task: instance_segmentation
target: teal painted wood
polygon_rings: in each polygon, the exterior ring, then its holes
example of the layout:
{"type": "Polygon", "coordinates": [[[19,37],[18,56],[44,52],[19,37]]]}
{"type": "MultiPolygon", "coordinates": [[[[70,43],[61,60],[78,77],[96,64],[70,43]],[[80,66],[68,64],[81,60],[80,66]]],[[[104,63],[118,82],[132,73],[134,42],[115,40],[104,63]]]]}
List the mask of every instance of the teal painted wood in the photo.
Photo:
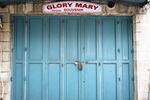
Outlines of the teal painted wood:
{"type": "Polygon", "coordinates": [[[48,78],[47,76],[48,84],[48,100],[60,100],[61,96],[60,97],[61,93],[61,91],[60,93],[62,87],[61,84],[61,80],[62,80],[61,76],[62,72],[61,68],[62,63],[61,52],[61,33],[60,33],[61,31],[60,26],[61,28],[60,18],[56,17],[57,18],[53,17],[47,19],[47,22],[49,22],[48,27],[48,47],[47,52],[44,52],[48,54],[48,61],[47,59],[48,67],[48,78]]]}
{"type": "Polygon", "coordinates": [[[79,18],[77,17],[72,17],[74,18],[69,17],[64,19],[65,20],[64,25],[65,25],[64,34],[64,63],[65,70],[64,73],[65,71],[64,81],[65,79],[64,83],[65,85],[64,90],[65,88],[64,92],[65,92],[64,100],[78,100],[79,98],[79,72],[75,64],[74,63],[75,61],[79,61],[79,50],[77,49],[81,48],[79,46],[78,36],[80,35],[79,24],[79,18]]]}
{"type": "Polygon", "coordinates": [[[133,77],[132,46],[132,25],[130,17],[62,17],[47,17],[34,16],[32,17],[14,17],[14,40],[13,63],[13,80],[12,87],[13,91],[12,100],[133,100],[133,77]],[[79,70],[75,62],[79,62],[83,66],[83,70],[79,70]]]}
{"type": "Polygon", "coordinates": [[[84,93],[83,94],[84,100],[92,100],[90,99],[96,100],[97,96],[96,85],[97,82],[96,77],[97,73],[96,75],[97,67],[96,62],[95,62],[97,58],[96,53],[96,32],[95,28],[96,24],[96,20],[95,17],[86,17],[82,19],[84,20],[83,24],[84,28],[83,27],[84,31],[83,29],[84,38],[83,36],[81,39],[83,38],[84,42],[83,43],[83,47],[82,47],[84,55],[83,58],[84,61],[82,62],[85,62],[83,69],[83,79],[82,81],[84,93]]]}
{"type": "Polygon", "coordinates": [[[13,39],[14,37],[13,43],[14,41],[13,46],[14,50],[13,51],[13,59],[14,57],[13,61],[12,76],[13,76],[12,81],[13,79],[12,84],[12,99],[15,100],[23,100],[24,96],[24,48],[25,44],[24,46],[25,34],[25,28],[24,30],[25,24],[25,17],[15,17],[14,20],[14,31],[13,36],[14,34],[13,39]]]}
{"type": "Polygon", "coordinates": [[[44,88],[43,83],[44,85],[44,78],[43,78],[45,71],[44,67],[45,69],[44,52],[44,25],[44,21],[42,17],[28,17],[27,20],[27,49],[27,64],[26,68],[27,80],[27,84],[26,96],[27,100],[43,100],[44,96],[43,97],[44,88]]]}

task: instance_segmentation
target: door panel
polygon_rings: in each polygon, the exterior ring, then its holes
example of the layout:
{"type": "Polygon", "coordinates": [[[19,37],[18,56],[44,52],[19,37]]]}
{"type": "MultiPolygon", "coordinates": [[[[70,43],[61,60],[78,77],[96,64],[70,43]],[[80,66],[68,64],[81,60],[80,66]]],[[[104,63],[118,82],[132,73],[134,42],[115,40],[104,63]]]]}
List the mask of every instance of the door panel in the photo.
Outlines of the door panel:
{"type": "Polygon", "coordinates": [[[116,64],[104,64],[103,67],[103,99],[106,100],[117,100],[117,96],[116,98],[117,95],[116,92],[117,94],[117,68],[116,64]]]}
{"type": "Polygon", "coordinates": [[[46,32],[45,43],[45,50],[44,55],[45,53],[45,59],[47,62],[46,61],[45,74],[45,83],[49,85],[46,85],[45,89],[47,89],[48,86],[47,94],[46,96],[48,100],[60,100],[61,96],[61,92],[60,92],[62,88],[60,87],[62,87],[61,82],[62,78],[61,77],[62,73],[61,66],[61,36],[62,32],[61,31],[61,21],[59,17],[48,17],[46,20],[46,24],[48,21],[47,27],[46,25],[47,34],[46,32]]]}
{"type": "Polygon", "coordinates": [[[86,64],[84,67],[84,82],[83,80],[84,88],[84,92],[85,90],[84,96],[84,100],[96,100],[97,96],[97,90],[96,92],[97,88],[97,73],[96,72],[97,68],[96,64],[86,64]]]}
{"type": "Polygon", "coordinates": [[[29,34],[28,32],[29,36],[29,60],[42,60],[43,56],[43,33],[42,28],[43,30],[42,18],[30,18],[29,23],[29,34]]]}
{"type": "Polygon", "coordinates": [[[13,69],[12,74],[13,78],[12,87],[13,90],[12,95],[12,99],[15,100],[23,100],[24,96],[24,84],[23,80],[24,74],[24,48],[25,32],[24,33],[25,28],[24,30],[25,24],[25,18],[23,17],[16,17],[15,21],[13,21],[17,24],[14,24],[14,42],[13,40],[14,44],[14,48],[15,48],[13,52],[13,67],[12,71],[13,69]]]}
{"type": "Polygon", "coordinates": [[[65,100],[78,100],[79,96],[79,80],[80,82],[79,76],[80,78],[77,66],[75,63],[77,60],[78,62],[80,58],[79,55],[79,38],[78,38],[80,34],[79,27],[79,18],[75,17],[71,18],[67,18],[63,20],[65,20],[64,24],[66,27],[64,31],[65,33],[64,32],[65,39],[64,37],[65,44],[64,49],[65,53],[64,57],[65,71],[64,70],[65,74],[65,86],[66,86],[64,90],[66,95],[65,100]]]}
{"type": "Polygon", "coordinates": [[[84,43],[85,47],[85,60],[96,60],[96,29],[95,31],[96,27],[95,24],[96,26],[95,18],[94,17],[92,18],[86,18],[84,21],[84,26],[85,28],[84,29],[85,33],[84,31],[85,41],[85,45],[84,43]]]}
{"type": "Polygon", "coordinates": [[[61,38],[60,31],[60,19],[56,18],[52,18],[47,22],[49,22],[49,26],[48,29],[49,27],[48,32],[49,32],[48,37],[48,59],[51,60],[60,60],[60,49],[61,51],[60,44],[61,46],[60,41],[60,36],[61,38]]]}
{"type": "Polygon", "coordinates": [[[48,69],[48,100],[60,100],[60,91],[59,93],[60,89],[60,65],[58,64],[49,64],[48,69]]]}
{"type": "Polygon", "coordinates": [[[42,84],[43,80],[42,75],[42,64],[29,64],[28,75],[29,75],[28,78],[28,100],[42,100],[42,90],[43,92],[42,88],[42,84]]]}
{"type": "Polygon", "coordinates": [[[14,42],[15,42],[16,54],[16,60],[23,60],[23,55],[24,41],[25,40],[24,35],[24,31],[25,23],[24,18],[19,18],[21,19],[16,20],[16,24],[17,23],[19,24],[15,25],[15,31],[16,31],[14,39],[15,38],[16,38],[14,42]]]}
{"type": "Polygon", "coordinates": [[[122,89],[121,88],[122,92],[122,100],[131,100],[135,99],[133,97],[133,76],[134,78],[133,73],[133,67],[132,60],[133,62],[132,57],[133,54],[132,50],[133,52],[132,45],[132,36],[131,32],[132,32],[131,28],[132,24],[131,25],[131,20],[130,20],[127,18],[123,17],[123,19],[122,17],[120,22],[121,30],[120,28],[121,34],[121,54],[120,58],[121,62],[121,71],[122,83],[121,81],[122,85],[121,83],[122,89]]]}
{"type": "Polygon", "coordinates": [[[44,31],[43,18],[41,17],[28,17],[28,26],[27,34],[25,38],[26,39],[25,46],[26,44],[25,60],[26,60],[25,69],[26,70],[25,73],[27,78],[27,82],[25,84],[27,88],[26,89],[26,93],[25,95],[27,96],[26,99],[31,100],[42,100],[44,96],[43,95],[43,77],[44,69],[43,71],[44,66],[43,62],[44,58],[45,57],[43,53],[44,53],[44,44],[43,37],[44,39],[44,34],[43,29],[44,31]]]}
{"type": "MultiPolygon", "coordinates": [[[[97,61],[97,45],[96,41],[97,41],[96,35],[97,37],[96,26],[96,21],[95,17],[86,17],[88,18],[83,18],[84,22],[83,21],[84,28],[83,28],[84,33],[84,37],[81,38],[84,40],[83,44],[80,44],[83,46],[84,50],[84,52],[80,54],[83,55],[84,55],[82,59],[83,59],[83,74],[82,78],[83,78],[82,82],[83,86],[84,87],[82,91],[84,91],[84,97],[83,95],[84,99],[85,100],[96,100],[97,96],[97,63],[96,65],[97,61]]],[[[83,34],[82,32],[81,34],[83,34]]]]}
{"type": "Polygon", "coordinates": [[[103,35],[102,42],[102,49],[103,51],[102,52],[104,61],[105,60],[116,60],[116,35],[115,30],[116,32],[115,27],[115,20],[111,18],[106,18],[108,19],[103,19],[102,22],[102,37],[103,35]]]}
{"type": "Polygon", "coordinates": [[[130,86],[129,81],[129,74],[130,76],[129,71],[129,64],[123,64],[122,67],[123,65],[122,72],[123,70],[122,75],[122,88],[123,96],[123,100],[130,100],[130,96],[129,98],[130,95],[129,90],[130,92],[129,87],[130,87],[129,84],[130,86]]]}
{"type": "Polygon", "coordinates": [[[15,100],[22,100],[23,98],[23,91],[24,93],[23,89],[24,91],[23,86],[23,73],[22,75],[23,71],[23,64],[16,64],[15,77],[15,87],[16,91],[14,95],[15,97],[14,96],[15,100]],[[19,94],[21,95],[18,95],[19,94]]]}
{"type": "Polygon", "coordinates": [[[67,99],[65,100],[78,100],[79,96],[79,75],[77,69],[77,67],[73,64],[67,64],[66,67],[66,90],[67,94],[66,92],[67,98],[66,96],[67,99]]]}
{"type": "Polygon", "coordinates": [[[73,19],[68,19],[66,23],[67,24],[66,31],[66,60],[77,60],[78,58],[78,51],[79,53],[78,48],[79,48],[78,45],[78,40],[79,28],[78,24],[79,26],[79,24],[77,19],[75,19],[71,18],[73,19]]]}
{"type": "Polygon", "coordinates": [[[129,46],[130,42],[129,44],[129,38],[128,25],[128,20],[127,19],[123,19],[121,22],[121,34],[122,32],[121,37],[121,39],[122,43],[121,41],[122,45],[121,43],[122,47],[122,59],[125,60],[129,60],[129,46]]]}
{"type": "Polygon", "coordinates": [[[83,16],[77,17],[69,17],[63,16],[59,17],[55,16],[51,17],[47,16],[43,17],[37,16],[33,16],[31,17],[14,17],[15,21],[14,26],[14,32],[13,71],[13,86],[12,84],[13,92],[12,99],[15,100],[133,100],[133,75],[132,52],[132,39],[130,17],[87,17],[83,16]]]}

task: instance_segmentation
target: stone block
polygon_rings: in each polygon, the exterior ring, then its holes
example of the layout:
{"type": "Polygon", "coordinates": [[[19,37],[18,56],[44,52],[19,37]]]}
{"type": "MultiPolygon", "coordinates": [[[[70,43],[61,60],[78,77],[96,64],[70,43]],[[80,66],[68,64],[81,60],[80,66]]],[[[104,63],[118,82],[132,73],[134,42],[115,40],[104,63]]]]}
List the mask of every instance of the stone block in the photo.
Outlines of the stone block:
{"type": "Polygon", "coordinates": [[[2,51],[3,51],[7,52],[10,51],[10,43],[8,42],[3,42],[2,47],[2,51]]]}
{"type": "Polygon", "coordinates": [[[6,23],[10,22],[10,14],[9,13],[5,13],[4,15],[3,13],[3,18],[2,22],[6,23]]]}
{"type": "Polygon", "coordinates": [[[6,83],[9,82],[10,78],[9,77],[9,72],[5,72],[1,73],[1,79],[4,80],[2,81],[6,83]]]}
{"type": "Polygon", "coordinates": [[[10,31],[10,23],[3,23],[3,29],[1,30],[6,31],[8,31],[6,32],[10,31]]]}
{"type": "Polygon", "coordinates": [[[9,9],[8,11],[8,6],[4,7],[6,8],[1,8],[0,6],[0,13],[8,13],[9,9]]]}
{"type": "MultiPolygon", "coordinates": [[[[0,85],[0,89],[2,90],[2,89],[5,89],[3,90],[4,94],[8,94],[8,91],[9,91],[9,83],[3,83],[3,87],[0,85]]],[[[0,91],[0,94],[2,94],[2,91],[0,91]]],[[[1,83],[1,80],[0,83],[1,83]]],[[[6,96],[6,95],[5,96],[6,96]]]]}
{"type": "Polygon", "coordinates": [[[26,13],[24,14],[29,13],[33,11],[33,4],[32,3],[28,3],[24,5],[23,6],[23,12],[26,13]]]}
{"type": "Polygon", "coordinates": [[[3,32],[3,41],[10,41],[11,36],[10,33],[11,32],[6,31],[8,32],[3,32]]]}
{"type": "Polygon", "coordinates": [[[1,61],[0,67],[2,63],[2,51],[0,51],[0,63],[1,61]]]}
{"type": "Polygon", "coordinates": [[[6,62],[10,61],[10,52],[2,52],[2,61],[6,62]]]}
{"type": "Polygon", "coordinates": [[[2,62],[1,66],[2,64],[2,71],[5,72],[11,71],[10,70],[10,62],[2,62]]]}
{"type": "Polygon", "coordinates": [[[120,5],[122,4],[118,5],[118,9],[117,7],[118,13],[128,13],[128,7],[130,6],[124,5],[120,5]]]}
{"type": "Polygon", "coordinates": [[[5,93],[4,96],[3,100],[10,100],[9,97],[8,93],[5,93]]]}
{"type": "Polygon", "coordinates": [[[0,42],[4,41],[3,40],[3,32],[0,31],[0,42]]]}
{"type": "Polygon", "coordinates": [[[19,4],[17,5],[16,6],[16,12],[15,13],[19,14],[23,14],[23,4],[19,4]]]}
{"type": "Polygon", "coordinates": [[[36,12],[42,12],[42,4],[33,4],[33,8],[34,6],[33,11],[36,12]]]}
{"type": "Polygon", "coordinates": [[[10,14],[14,14],[15,12],[15,5],[10,5],[9,8],[9,12],[10,14]]]}

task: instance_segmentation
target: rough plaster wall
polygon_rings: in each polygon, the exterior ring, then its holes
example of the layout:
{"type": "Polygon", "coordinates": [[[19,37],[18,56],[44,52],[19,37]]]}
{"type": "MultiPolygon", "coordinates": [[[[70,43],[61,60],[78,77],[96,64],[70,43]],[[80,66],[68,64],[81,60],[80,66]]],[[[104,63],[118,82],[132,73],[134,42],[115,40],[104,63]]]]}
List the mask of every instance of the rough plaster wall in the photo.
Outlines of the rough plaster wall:
{"type": "MultiPolygon", "coordinates": [[[[0,31],[0,74],[1,80],[3,80],[5,90],[4,93],[4,99],[2,100],[9,100],[10,86],[9,88],[10,84],[9,78],[10,74],[10,50],[11,52],[10,45],[10,35],[11,37],[10,32],[11,34],[10,29],[10,17],[8,11],[8,9],[7,8],[3,9],[0,8],[0,15],[4,16],[3,17],[3,22],[2,20],[3,26],[2,30],[1,28],[0,31]]],[[[1,81],[0,84],[0,95],[2,92],[1,81]]]]}
{"type": "Polygon", "coordinates": [[[134,20],[135,28],[135,39],[136,47],[135,45],[136,49],[135,48],[136,52],[136,59],[135,59],[137,63],[136,66],[137,64],[137,81],[138,85],[137,83],[138,90],[137,88],[138,92],[138,100],[148,100],[148,92],[150,87],[147,86],[150,84],[150,9],[149,9],[146,14],[137,14],[135,17],[135,22],[134,20]]]}
{"type": "MultiPolygon", "coordinates": [[[[137,71],[135,78],[137,81],[135,80],[135,87],[136,87],[135,91],[136,96],[135,100],[147,100],[148,88],[148,84],[149,74],[148,70],[150,65],[150,46],[149,48],[150,42],[150,38],[149,40],[150,34],[149,35],[150,29],[150,11],[145,14],[137,14],[137,15],[134,14],[139,13],[139,8],[134,6],[133,7],[131,6],[117,5],[113,8],[109,9],[108,7],[104,5],[103,8],[103,12],[97,15],[103,16],[104,15],[108,15],[106,16],[113,15],[120,16],[120,15],[136,15],[133,17],[134,19],[134,41],[135,55],[134,59],[135,63],[135,68],[137,71]]],[[[42,14],[42,4],[22,4],[20,5],[12,5],[8,6],[5,8],[0,8],[0,15],[3,15],[3,28],[4,29],[0,30],[0,68],[2,68],[2,72],[1,73],[5,86],[5,93],[4,100],[10,100],[10,73],[11,51],[10,47],[11,43],[11,38],[10,19],[10,14],[23,15],[28,15],[33,14],[37,15],[42,14]]],[[[0,94],[2,88],[0,86],[0,94]]]]}

